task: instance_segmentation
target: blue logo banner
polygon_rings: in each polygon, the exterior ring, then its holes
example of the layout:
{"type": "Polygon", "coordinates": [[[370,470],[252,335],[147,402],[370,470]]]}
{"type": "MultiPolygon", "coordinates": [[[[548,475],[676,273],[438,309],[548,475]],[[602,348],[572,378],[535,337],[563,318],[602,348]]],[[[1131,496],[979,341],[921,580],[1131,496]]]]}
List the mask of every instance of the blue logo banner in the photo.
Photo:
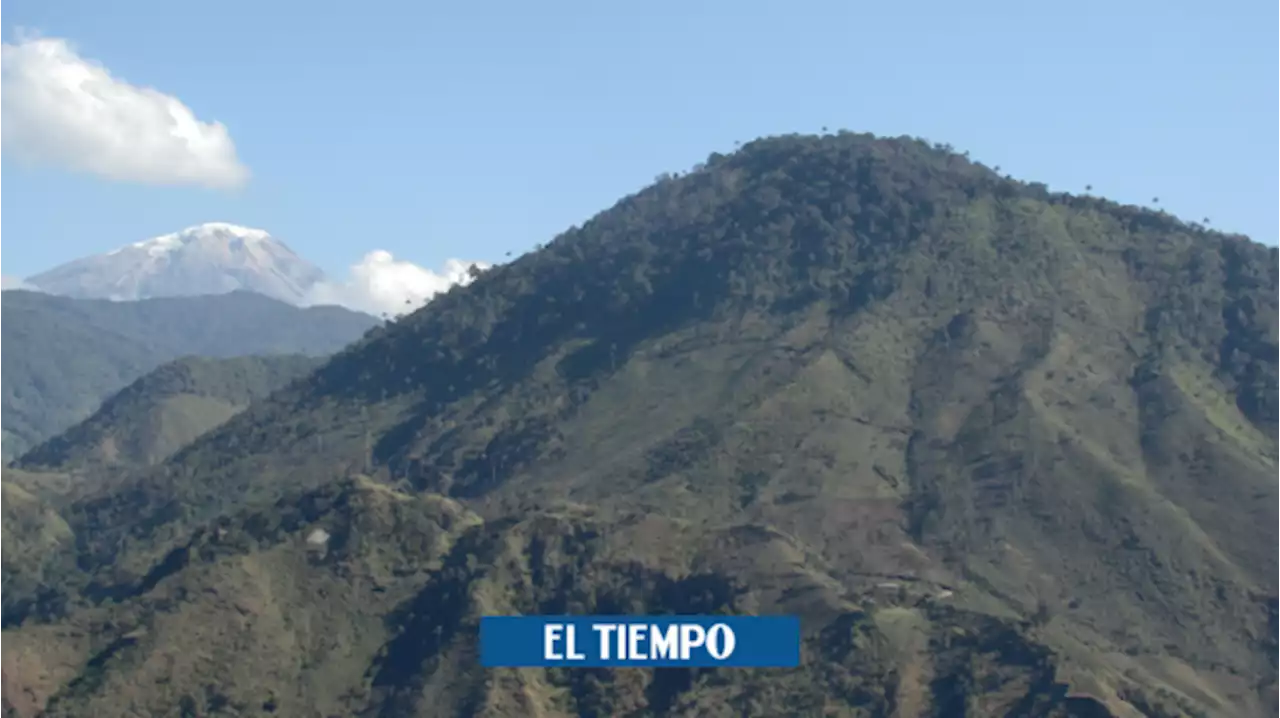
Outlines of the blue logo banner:
{"type": "Polygon", "coordinates": [[[480,627],[481,664],[487,667],[797,667],[800,661],[800,623],[798,617],[788,616],[500,616],[482,617],[480,627]]]}

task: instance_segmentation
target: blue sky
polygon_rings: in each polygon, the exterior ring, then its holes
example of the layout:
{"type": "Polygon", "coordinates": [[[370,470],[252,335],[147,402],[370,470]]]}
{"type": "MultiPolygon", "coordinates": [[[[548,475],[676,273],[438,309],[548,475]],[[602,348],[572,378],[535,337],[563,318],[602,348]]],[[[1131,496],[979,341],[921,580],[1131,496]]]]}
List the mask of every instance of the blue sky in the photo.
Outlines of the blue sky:
{"type": "Polygon", "coordinates": [[[375,248],[430,268],[450,258],[501,260],[587,218],[666,171],[680,170],[756,136],[829,127],[942,140],[1023,178],[1143,204],[1156,195],[1169,211],[1276,244],[1278,182],[1277,5],[1263,0],[1034,2],[665,0],[643,3],[487,0],[468,2],[299,2],[271,0],[176,3],[145,0],[9,0],[3,16],[4,41],[14,43],[20,28],[69,41],[82,57],[102,63],[115,78],[173,95],[203,120],[223,122],[250,179],[231,190],[132,183],[15,160],[9,146],[3,156],[4,275],[26,276],[71,259],[211,220],[265,228],[335,275],[375,248]]]}

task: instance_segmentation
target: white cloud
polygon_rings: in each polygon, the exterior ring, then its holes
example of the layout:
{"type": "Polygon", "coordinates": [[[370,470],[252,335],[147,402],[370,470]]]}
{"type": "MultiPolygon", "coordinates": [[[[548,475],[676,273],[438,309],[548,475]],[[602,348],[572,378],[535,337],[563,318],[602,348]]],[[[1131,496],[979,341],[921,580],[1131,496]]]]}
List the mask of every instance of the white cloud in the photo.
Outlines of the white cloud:
{"type": "Polygon", "coordinates": [[[470,283],[469,269],[473,265],[486,270],[491,264],[453,259],[447,260],[439,273],[404,260],[396,260],[388,251],[376,250],[366,255],[361,261],[350,268],[348,278],[341,282],[326,281],[311,287],[305,304],[335,304],[380,316],[385,313],[393,316],[417,309],[436,294],[444,292],[456,284],[470,283]]]}
{"type": "Polygon", "coordinates": [[[176,98],[151,88],[135,86],[113,76],[101,64],[80,57],[65,39],[21,37],[13,44],[3,42],[0,132],[5,150],[24,160],[97,175],[111,180],[173,185],[198,185],[215,188],[233,188],[248,180],[248,169],[239,162],[230,134],[220,122],[200,122],[191,110],[176,98]]]}

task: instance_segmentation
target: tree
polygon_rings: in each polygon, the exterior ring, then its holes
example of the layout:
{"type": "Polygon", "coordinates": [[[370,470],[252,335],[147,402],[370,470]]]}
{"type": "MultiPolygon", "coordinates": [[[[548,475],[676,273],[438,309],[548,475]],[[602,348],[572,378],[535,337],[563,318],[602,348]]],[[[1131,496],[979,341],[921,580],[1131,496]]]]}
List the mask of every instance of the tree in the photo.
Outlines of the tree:
{"type": "Polygon", "coordinates": [[[1051,618],[1051,611],[1046,601],[1041,598],[1037,603],[1037,608],[1031,619],[1033,625],[1042,626],[1048,623],[1051,618]]]}

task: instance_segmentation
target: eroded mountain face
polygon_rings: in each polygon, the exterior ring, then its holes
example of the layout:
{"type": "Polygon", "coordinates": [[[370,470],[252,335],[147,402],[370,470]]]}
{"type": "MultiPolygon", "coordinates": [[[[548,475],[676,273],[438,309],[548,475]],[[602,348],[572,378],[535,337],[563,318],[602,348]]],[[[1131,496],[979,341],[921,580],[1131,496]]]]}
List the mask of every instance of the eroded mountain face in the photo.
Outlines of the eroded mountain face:
{"type": "Polygon", "coordinates": [[[154,470],[115,479],[59,511],[76,537],[30,591],[43,599],[6,614],[6,691],[58,715],[112,714],[127,704],[143,714],[434,715],[1250,716],[1276,711],[1276,252],[1157,214],[1007,181],[964,158],[915,142],[847,135],[766,139],[628,198],[540,251],[486,274],[340,354],[305,381],[254,405],[154,470]],[[794,671],[484,671],[477,666],[475,620],[485,613],[558,611],[799,613],[806,631],[804,668],[794,671]]]}

